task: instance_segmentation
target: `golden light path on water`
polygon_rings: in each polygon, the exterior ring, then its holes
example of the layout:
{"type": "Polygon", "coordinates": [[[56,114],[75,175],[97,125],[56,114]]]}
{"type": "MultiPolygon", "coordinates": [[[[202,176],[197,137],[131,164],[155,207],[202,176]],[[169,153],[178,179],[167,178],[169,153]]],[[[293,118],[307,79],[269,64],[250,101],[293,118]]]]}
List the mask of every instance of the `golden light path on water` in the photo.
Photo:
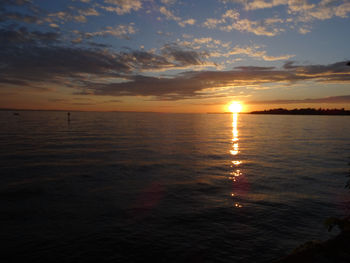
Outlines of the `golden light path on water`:
{"type": "MultiPolygon", "coordinates": [[[[231,167],[233,168],[232,172],[230,172],[230,176],[229,178],[232,182],[233,183],[231,196],[235,198],[236,200],[236,194],[234,193],[235,185],[236,184],[239,177],[243,175],[239,167],[242,163],[242,161],[238,159],[239,147],[239,142],[238,144],[239,139],[238,134],[238,127],[237,129],[238,123],[238,112],[233,112],[232,118],[232,147],[230,151],[230,153],[233,157],[232,163],[231,167]]],[[[238,202],[234,202],[234,207],[241,208],[242,206],[243,205],[238,202]]]]}

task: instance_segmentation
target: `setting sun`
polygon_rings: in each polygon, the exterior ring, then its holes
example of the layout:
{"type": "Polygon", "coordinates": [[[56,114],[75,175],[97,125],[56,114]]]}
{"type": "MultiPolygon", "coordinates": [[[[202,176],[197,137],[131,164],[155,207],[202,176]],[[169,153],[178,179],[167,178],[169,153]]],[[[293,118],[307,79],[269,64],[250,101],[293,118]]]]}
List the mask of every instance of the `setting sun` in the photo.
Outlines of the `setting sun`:
{"type": "Polygon", "coordinates": [[[238,113],[242,111],[243,107],[241,103],[236,101],[234,102],[232,102],[228,107],[229,111],[233,113],[238,113]]]}

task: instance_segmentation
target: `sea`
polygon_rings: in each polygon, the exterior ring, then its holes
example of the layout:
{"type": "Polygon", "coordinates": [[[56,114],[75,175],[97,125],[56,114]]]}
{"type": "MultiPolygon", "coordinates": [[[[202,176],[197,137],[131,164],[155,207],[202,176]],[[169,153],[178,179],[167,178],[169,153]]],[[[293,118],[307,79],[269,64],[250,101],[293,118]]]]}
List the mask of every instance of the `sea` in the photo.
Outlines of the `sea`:
{"type": "Polygon", "coordinates": [[[303,243],[314,240],[325,240],[338,234],[337,228],[328,233],[324,223],[327,218],[349,216],[350,190],[345,188],[350,170],[350,116],[310,116],[231,114],[190,114],[111,112],[71,112],[69,121],[66,111],[0,111],[0,192],[1,262],[231,262],[270,262],[288,254],[303,243]]]}

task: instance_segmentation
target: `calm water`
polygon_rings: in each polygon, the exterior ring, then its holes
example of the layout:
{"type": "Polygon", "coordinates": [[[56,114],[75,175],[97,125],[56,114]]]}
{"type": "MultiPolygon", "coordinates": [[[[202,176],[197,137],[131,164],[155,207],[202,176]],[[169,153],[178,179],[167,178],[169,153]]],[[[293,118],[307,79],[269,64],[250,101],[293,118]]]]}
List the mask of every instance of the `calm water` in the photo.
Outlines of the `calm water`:
{"type": "Polygon", "coordinates": [[[325,239],[337,233],[328,233],[323,224],[326,217],[344,215],[349,201],[348,192],[345,188],[350,152],[350,118],[345,116],[318,116],[226,115],[191,114],[113,113],[72,113],[69,125],[65,112],[20,112],[19,117],[10,112],[0,112],[0,188],[1,222],[2,256],[25,262],[144,262],[148,259],[159,262],[267,262],[286,254],[301,243],[314,239],[325,239]]]}

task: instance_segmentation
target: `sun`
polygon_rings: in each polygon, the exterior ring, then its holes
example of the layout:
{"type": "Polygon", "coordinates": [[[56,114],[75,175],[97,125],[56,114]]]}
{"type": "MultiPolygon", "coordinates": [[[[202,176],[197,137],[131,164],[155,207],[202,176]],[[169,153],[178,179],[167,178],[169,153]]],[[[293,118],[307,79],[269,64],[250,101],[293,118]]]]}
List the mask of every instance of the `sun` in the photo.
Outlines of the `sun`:
{"type": "Polygon", "coordinates": [[[242,102],[239,102],[235,101],[231,103],[228,107],[229,111],[233,113],[238,113],[242,111],[243,107],[241,103],[242,102]]]}

